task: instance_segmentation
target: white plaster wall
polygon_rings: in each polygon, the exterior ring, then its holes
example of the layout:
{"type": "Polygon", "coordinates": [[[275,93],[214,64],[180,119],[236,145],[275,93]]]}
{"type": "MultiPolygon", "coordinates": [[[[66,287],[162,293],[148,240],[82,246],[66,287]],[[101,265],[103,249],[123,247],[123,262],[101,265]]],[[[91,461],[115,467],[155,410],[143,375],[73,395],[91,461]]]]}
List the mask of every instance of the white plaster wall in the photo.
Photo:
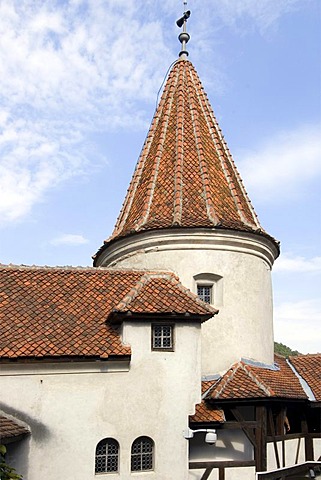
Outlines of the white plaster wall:
{"type": "Polygon", "coordinates": [[[36,369],[31,365],[22,366],[16,365],[2,366],[0,374],[1,408],[23,420],[31,426],[32,433],[30,438],[21,442],[18,451],[19,457],[13,459],[18,472],[23,474],[26,480],[60,480],[120,479],[125,480],[134,479],[183,480],[188,478],[188,442],[183,436],[183,431],[188,425],[188,415],[194,412],[194,404],[200,401],[200,325],[178,324],[175,328],[175,352],[152,352],[150,347],[151,337],[150,325],[126,322],[123,331],[124,341],[131,344],[133,354],[129,371],[118,371],[125,368],[116,365],[115,371],[110,371],[99,361],[95,367],[91,364],[41,365],[36,369]],[[100,440],[108,436],[117,439],[120,445],[120,474],[94,474],[94,463],[95,447],[100,440]],[[130,454],[132,442],[141,435],[149,436],[155,441],[155,468],[153,472],[130,473],[130,454]]]}
{"type": "Polygon", "coordinates": [[[314,460],[317,461],[318,461],[319,458],[321,458],[321,438],[314,438],[313,440],[314,456],[314,460]]]}
{"type": "MultiPolygon", "coordinates": [[[[302,437],[301,439],[289,439],[285,440],[284,444],[285,458],[285,467],[292,466],[296,464],[301,464],[306,462],[305,457],[305,441],[302,437]]],[[[277,464],[275,456],[274,445],[271,441],[267,445],[267,471],[273,471],[277,469],[277,464]]],[[[316,462],[321,455],[321,439],[313,439],[314,455],[314,460],[316,462]]],[[[277,442],[277,447],[281,468],[283,467],[282,460],[282,441],[277,442]]]]}
{"type": "Polygon", "coordinates": [[[185,233],[177,232],[147,232],[117,242],[104,252],[100,259],[101,265],[134,268],[173,270],[184,285],[196,293],[196,284],[193,277],[204,272],[221,276],[222,297],[218,303],[219,314],[203,324],[202,329],[202,375],[223,372],[242,357],[250,358],[269,364],[273,363],[273,308],[272,301],[271,268],[277,253],[275,247],[268,240],[254,235],[237,233],[193,230],[185,233]]]}

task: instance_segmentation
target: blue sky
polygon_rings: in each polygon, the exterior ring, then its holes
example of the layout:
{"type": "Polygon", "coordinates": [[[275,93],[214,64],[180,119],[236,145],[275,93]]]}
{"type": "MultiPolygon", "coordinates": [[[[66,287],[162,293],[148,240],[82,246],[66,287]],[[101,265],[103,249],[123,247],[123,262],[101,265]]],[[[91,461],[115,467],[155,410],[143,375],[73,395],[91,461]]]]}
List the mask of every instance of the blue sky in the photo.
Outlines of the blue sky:
{"type": "MultiPolygon", "coordinates": [[[[49,0],[0,0],[0,7],[0,259],[2,263],[49,265],[91,265],[91,256],[111,233],[155,109],[157,94],[169,66],[176,58],[180,47],[175,22],[184,9],[181,0],[49,0]]],[[[281,242],[282,255],[274,267],[275,339],[304,353],[321,351],[321,292],[320,215],[321,139],[320,74],[321,40],[320,2],[316,0],[190,0],[187,7],[193,12],[188,23],[190,59],[196,67],[263,227],[281,242]]]]}

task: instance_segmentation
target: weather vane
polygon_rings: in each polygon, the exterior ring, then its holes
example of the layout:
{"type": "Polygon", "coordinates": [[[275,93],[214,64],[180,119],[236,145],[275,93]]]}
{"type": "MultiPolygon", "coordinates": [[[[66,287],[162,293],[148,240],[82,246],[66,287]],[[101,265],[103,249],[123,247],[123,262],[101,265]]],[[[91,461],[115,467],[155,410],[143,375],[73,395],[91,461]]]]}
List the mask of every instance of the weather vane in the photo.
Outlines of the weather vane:
{"type": "Polygon", "coordinates": [[[184,12],[183,16],[176,21],[176,23],[179,28],[183,27],[183,31],[179,34],[178,38],[180,42],[182,45],[181,50],[179,54],[180,58],[182,56],[187,56],[189,55],[186,49],[186,45],[187,43],[190,39],[190,35],[187,33],[186,28],[186,24],[187,20],[190,16],[191,12],[190,10],[186,10],[187,2],[188,1],[184,0],[184,12]]]}

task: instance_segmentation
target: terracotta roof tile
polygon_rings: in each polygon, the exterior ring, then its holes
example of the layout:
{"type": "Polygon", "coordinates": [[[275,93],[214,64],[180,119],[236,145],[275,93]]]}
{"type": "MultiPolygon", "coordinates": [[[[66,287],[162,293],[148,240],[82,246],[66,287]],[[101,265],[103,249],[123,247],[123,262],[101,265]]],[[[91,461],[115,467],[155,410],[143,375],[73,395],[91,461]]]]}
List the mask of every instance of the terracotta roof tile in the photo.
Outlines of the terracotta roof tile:
{"type": "MultiPolygon", "coordinates": [[[[108,244],[114,239],[147,230],[177,227],[212,227],[259,233],[268,236],[262,229],[247,194],[196,71],[191,62],[181,59],[174,64],[166,82],[160,103],[154,117],[112,236],[104,243],[108,244]]],[[[105,246],[98,251],[96,257],[105,246]]]]}
{"type": "Polygon", "coordinates": [[[30,433],[30,429],[27,426],[10,416],[0,413],[0,443],[5,442],[10,439],[10,440],[30,433]]]}
{"type": "Polygon", "coordinates": [[[276,356],[276,365],[277,369],[271,369],[242,361],[233,365],[208,393],[207,398],[223,400],[239,399],[262,398],[270,397],[277,398],[287,398],[306,399],[307,397],[302,387],[298,378],[287,363],[285,358],[280,356],[276,356]]]}
{"type": "Polygon", "coordinates": [[[118,332],[107,319],[118,304],[123,305],[124,311],[132,309],[136,313],[172,312],[211,316],[213,311],[180,285],[174,274],[158,275],[142,271],[87,268],[59,268],[37,267],[0,266],[0,319],[1,325],[0,348],[0,359],[59,357],[107,358],[116,355],[129,355],[131,351],[129,346],[123,345],[118,332]],[[140,282],[145,285],[136,297],[131,293],[140,282]]]}
{"type": "Polygon", "coordinates": [[[294,356],[289,359],[291,363],[302,378],[307,382],[313,393],[315,397],[316,401],[321,401],[321,353],[313,354],[294,356]]]}
{"type": "Polygon", "coordinates": [[[114,311],[123,312],[139,313],[143,311],[150,313],[169,313],[202,315],[213,315],[219,311],[201,301],[196,295],[192,293],[179,282],[177,278],[170,274],[144,274],[133,288],[114,309],[114,311]],[[166,295],[162,294],[166,290],[166,295]]]}
{"type": "Polygon", "coordinates": [[[225,422],[225,417],[224,412],[221,408],[213,407],[209,405],[203,400],[201,403],[196,405],[195,410],[195,414],[190,416],[189,419],[190,423],[202,423],[217,422],[221,423],[225,422]]]}

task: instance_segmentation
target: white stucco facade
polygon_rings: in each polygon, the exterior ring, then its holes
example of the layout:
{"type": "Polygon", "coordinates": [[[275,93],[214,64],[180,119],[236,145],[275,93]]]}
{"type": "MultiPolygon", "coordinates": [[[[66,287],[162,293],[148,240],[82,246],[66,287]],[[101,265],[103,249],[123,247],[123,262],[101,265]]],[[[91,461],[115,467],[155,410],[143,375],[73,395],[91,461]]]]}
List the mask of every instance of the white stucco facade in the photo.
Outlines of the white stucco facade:
{"type": "Polygon", "coordinates": [[[9,459],[26,480],[73,480],[116,479],[129,480],[145,478],[163,480],[188,479],[188,442],[183,436],[183,431],[188,425],[188,415],[194,413],[194,405],[200,401],[200,324],[179,323],[175,325],[175,348],[173,352],[151,351],[151,324],[124,322],[123,340],[132,346],[132,357],[130,362],[108,362],[53,364],[14,364],[2,365],[0,374],[1,408],[23,420],[32,428],[30,437],[9,447],[9,459]],[[115,438],[120,444],[119,473],[95,474],[95,449],[98,442],[107,437],[115,438]],[[155,442],[154,471],[131,473],[130,458],[132,441],[141,436],[149,436],[155,442]]]}
{"type": "Polygon", "coordinates": [[[271,268],[278,253],[276,245],[269,239],[260,235],[222,230],[198,229],[171,229],[140,233],[114,242],[101,253],[98,260],[100,266],[111,266],[137,268],[170,270],[175,272],[186,287],[197,293],[197,282],[213,284],[213,305],[220,310],[218,314],[202,326],[202,375],[222,372],[243,357],[249,358],[269,364],[273,364],[273,307],[271,277],[271,268]]]}

